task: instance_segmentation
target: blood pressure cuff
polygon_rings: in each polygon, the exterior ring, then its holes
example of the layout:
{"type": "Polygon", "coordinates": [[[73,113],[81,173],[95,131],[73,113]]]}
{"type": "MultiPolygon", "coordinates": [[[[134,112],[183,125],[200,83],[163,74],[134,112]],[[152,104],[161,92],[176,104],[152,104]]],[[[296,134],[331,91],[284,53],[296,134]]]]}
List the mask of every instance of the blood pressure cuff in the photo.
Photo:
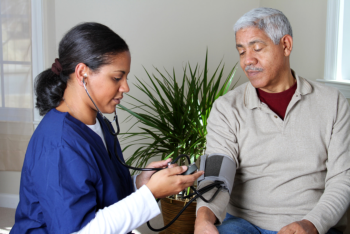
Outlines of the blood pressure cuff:
{"type": "Polygon", "coordinates": [[[202,155],[200,163],[200,170],[205,172],[198,180],[198,184],[202,181],[221,181],[225,184],[221,185],[230,192],[228,193],[231,194],[233,185],[234,183],[234,179],[236,171],[236,164],[234,160],[230,157],[224,154],[219,154],[216,153],[208,155],[202,155]]]}

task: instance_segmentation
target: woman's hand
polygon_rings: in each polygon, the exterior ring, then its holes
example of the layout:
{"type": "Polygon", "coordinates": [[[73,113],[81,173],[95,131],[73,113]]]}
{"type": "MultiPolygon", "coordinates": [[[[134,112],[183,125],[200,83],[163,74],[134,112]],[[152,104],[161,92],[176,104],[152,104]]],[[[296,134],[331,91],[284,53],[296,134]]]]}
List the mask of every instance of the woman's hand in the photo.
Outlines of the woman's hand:
{"type": "Polygon", "coordinates": [[[190,175],[179,175],[187,170],[187,166],[176,166],[176,167],[164,169],[154,174],[149,180],[146,185],[150,190],[155,198],[162,198],[171,195],[176,194],[188,187],[193,185],[194,181],[198,179],[204,172],[200,171],[190,175]]]}
{"type": "MultiPolygon", "coordinates": [[[[136,178],[136,184],[137,190],[145,184],[147,184],[151,177],[156,171],[142,171],[136,178]]],[[[161,161],[153,162],[149,164],[146,168],[166,168],[166,167],[170,161],[171,163],[172,159],[170,157],[169,159],[161,161]]],[[[172,164],[168,166],[170,167],[169,168],[177,166],[177,164],[172,164]]]]}

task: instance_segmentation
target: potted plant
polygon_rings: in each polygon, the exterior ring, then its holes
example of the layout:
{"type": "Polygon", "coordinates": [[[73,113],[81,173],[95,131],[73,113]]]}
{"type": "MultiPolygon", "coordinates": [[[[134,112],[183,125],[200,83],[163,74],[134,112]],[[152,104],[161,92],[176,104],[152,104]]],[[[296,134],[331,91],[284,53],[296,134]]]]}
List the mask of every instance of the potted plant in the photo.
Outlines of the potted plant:
{"type": "MultiPolygon", "coordinates": [[[[156,68],[156,74],[151,74],[145,69],[149,83],[145,83],[136,77],[138,82],[136,86],[140,91],[148,96],[149,101],[141,100],[131,95],[127,95],[132,98],[133,102],[129,103],[130,107],[119,105],[119,108],[126,111],[130,114],[126,120],[130,120],[133,116],[136,121],[133,126],[137,124],[140,130],[135,132],[130,129],[125,133],[121,133],[123,136],[122,141],[128,141],[127,145],[123,151],[127,150],[130,146],[138,146],[137,150],[127,160],[127,164],[141,167],[145,167],[150,159],[160,156],[162,160],[170,157],[175,158],[181,154],[189,155],[191,163],[196,162],[199,157],[204,154],[206,144],[207,124],[207,120],[213,104],[217,98],[225,94],[234,87],[237,82],[232,85],[235,69],[237,64],[233,66],[228,76],[224,77],[224,65],[220,62],[213,74],[209,75],[208,70],[208,53],[207,51],[204,65],[204,69],[201,70],[198,64],[193,68],[189,63],[183,68],[182,79],[177,79],[174,69],[171,74],[167,71],[163,72],[156,68]]],[[[177,224],[181,226],[181,233],[193,233],[195,214],[195,203],[186,210],[190,215],[183,213],[178,220],[167,229],[164,233],[178,233],[177,224]],[[184,231],[184,226],[188,226],[188,232],[184,231]],[[190,221],[189,225],[184,224],[185,221],[190,221]]],[[[169,213],[174,216],[177,214],[177,209],[181,209],[186,201],[174,201],[174,197],[170,197],[162,200],[162,207],[164,223],[167,224],[172,218],[167,217],[165,213],[169,213]],[[175,205],[171,208],[166,207],[170,204],[175,205]]],[[[178,164],[185,164],[185,160],[181,159],[178,164]]]]}

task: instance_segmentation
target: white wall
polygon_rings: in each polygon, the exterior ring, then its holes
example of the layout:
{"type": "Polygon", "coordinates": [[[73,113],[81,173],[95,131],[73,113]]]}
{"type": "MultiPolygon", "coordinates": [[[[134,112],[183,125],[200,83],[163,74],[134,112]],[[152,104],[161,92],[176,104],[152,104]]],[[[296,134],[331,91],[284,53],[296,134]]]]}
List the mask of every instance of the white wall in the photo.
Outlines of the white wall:
{"type": "MultiPolygon", "coordinates": [[[[234,23],[243,13],[260,5],[258,0],[251,1],[223,0],[219,1],[203,0],[194,0],[190,1],[184,0],[171,1],[153,0],[144,1],[140,0],[129,1],[123,0],[119,1],[107,0],[99,1],[99,5],[94,0],[86,1],[78,0],[78,1],[61,0],[56,2],[56,41],[58,42],[69,29],[79,23],[89,21],[96,21],[107,25],[121,36],[129,45],[132,58],[131,71],[129,75],[130,94],[142,99],[149,99],[138,93],[133,83],[136,82],[135,76],[141,79],[147,79],[143,66],[149,71],[154,72],[153,66],[171,71],[174,67],[180,78],[183,66],[189,61],[193,64],[204,64],[206,49],[209,49],[209,72],[214,70],[222,58],[228,71],[239,59],[235,46],[235,38],[232,28],[234,23]],[[84,9],[77,14],[79,7],[84,9]],[[70,7],[66,8],[68,3],[70,7]]],[[[122,131],[126,131],[133,123],[121,123],[127,116],[126,112],[119,111],[118,114],[121,125],[122,131]]],[[[247,81],[242,71],[236,74],[242,77],[240,83],[247,81]]],[[[134,150],[130,149],[124,155],[127,159],[134,150]]],[[[126,103],[129,99],[125,97],[121,103],[126,103]]]]}
{"type": "Polygon", "coordinates": [[[297,74],[305,78],[314,80],[319,79],[323,79],[324,69],[326,26],[327,4],[327,0],[292,0],[294,1],[286,0],[261,0],[260,5],[262,7],[268,7],[275,8],[282,11],[287,17],[292,25],[293,33],[293,50],[291,56],[291,67],[295,70],[297,74]]]}
{"type": "MultiPolygon", "coordinates": [[[[135,75],[141,78],[145,76],[142,66],[153,72],[152,66],[169,69],[175,67],[177,72],[182,71],[182,66],[189,61],[194,64],[198,63],[203,64],[205,56],[205,49],[209,48],[209,70],[213,71],[222,58],[228,68],[237,62],[239,58],[235,48],[235,40],[232,28],[236,20],[250,9],[261,6],[272,7],[282,10],[287,16],[291,22],[294,34],[294,47],[291,58],[292,67],[303,77],[313,79],[323,78],[323,73],[326,21],[326,0],[310,0],[306,1],[298,0],[291,1],[287,0],[220,0],[216,1],[208,0],[178,0],[174,1],[152,0],[135,0],[131,1],[123,0],[61,0],[45,1],[45,22],[44,26],[45,38],[45,55],[46,67],[50,67],[57,55],[58,43],[62,37],[70,28],[79,23],[89,21],[96,21],[107,25],[124,38],[130,47],[132,58],[131,72],[129,76],[129,83],[133,83],[135,75]]],[[[0,206],[3,206],[1,194],[18,194],[20,172],[8,172],[0,171],[0,206]]],[[[240,84],[247,80],[240,68],[235,77],[241,76],[240,84]]],[[[125,117],[125,113],[119,112],[120,123],[125,117]]],[[[128,129],[128,125],[122,125],[122,131],[128,129]]],[[[131,95],[136,88],[131,84],[131,95]]]]}

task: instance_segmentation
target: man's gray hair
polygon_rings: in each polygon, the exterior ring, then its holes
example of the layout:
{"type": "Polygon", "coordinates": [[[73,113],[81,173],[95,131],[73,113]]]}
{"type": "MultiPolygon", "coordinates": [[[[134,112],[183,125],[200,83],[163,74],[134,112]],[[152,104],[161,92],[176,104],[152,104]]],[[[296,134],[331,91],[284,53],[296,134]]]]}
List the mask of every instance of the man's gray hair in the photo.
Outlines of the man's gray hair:
{"type": "Polygon", "coordinates": [[[292,28],[286,16],[280,11],[275,9],[269,8],[256,8],[246,13],[235,23],[234,28],[235,34],[241,29],[249,27],[256,27],[264,31],[276,45],[278,45],[282,37],[287,34],[293,37],[292,32],[292,28]]]}

